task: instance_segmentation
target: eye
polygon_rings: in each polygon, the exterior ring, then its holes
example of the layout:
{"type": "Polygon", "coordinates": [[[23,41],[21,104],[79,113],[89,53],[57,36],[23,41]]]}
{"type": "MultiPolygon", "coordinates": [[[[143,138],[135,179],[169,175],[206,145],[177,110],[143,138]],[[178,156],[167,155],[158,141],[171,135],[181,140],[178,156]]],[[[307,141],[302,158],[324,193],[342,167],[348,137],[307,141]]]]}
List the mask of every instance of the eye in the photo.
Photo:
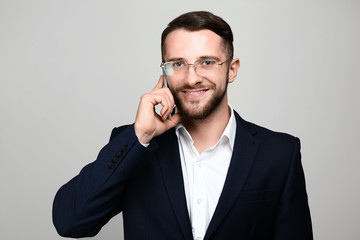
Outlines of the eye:
{"type": "Polygon", "coordinates": [[[209,67],[213,66],[216,62],[215,60],[207,59],[202,61],[201,62],[201,66],[205,67],[209,67]]]}
{"type": "Polygon", "coordinates": [[[176,68],[180,68],[185,66],[185,63],[183,61],[179,61],[177,62],[173,62],[173,67],[176,68]]]}

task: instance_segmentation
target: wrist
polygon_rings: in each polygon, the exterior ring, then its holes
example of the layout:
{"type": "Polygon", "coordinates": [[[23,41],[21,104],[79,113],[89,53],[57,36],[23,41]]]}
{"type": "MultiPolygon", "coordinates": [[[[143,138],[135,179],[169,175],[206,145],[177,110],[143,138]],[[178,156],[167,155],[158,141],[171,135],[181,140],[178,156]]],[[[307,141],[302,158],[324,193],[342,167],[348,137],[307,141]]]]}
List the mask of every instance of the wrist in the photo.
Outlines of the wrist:
{"type": "Polygon", "coordinates": [[[137,128],[136,123],[134,127],[136,137],[137,137],[140,144],[142,144],[142,145],[147,147],[149,145],[152,138],[151,135],[145,133],[141,130],[137,128]]]}

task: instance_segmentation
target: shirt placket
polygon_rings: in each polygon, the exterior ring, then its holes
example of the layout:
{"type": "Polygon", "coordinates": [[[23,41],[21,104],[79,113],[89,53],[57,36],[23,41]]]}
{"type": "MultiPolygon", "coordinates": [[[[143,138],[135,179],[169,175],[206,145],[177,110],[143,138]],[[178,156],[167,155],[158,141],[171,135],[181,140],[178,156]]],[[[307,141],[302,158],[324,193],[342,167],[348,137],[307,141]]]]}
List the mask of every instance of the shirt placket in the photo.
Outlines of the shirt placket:
{"type": "Polygon", "coordinates": [[[204,237],[206,230],[207,205],[206,184],[205,185],[203,161],[200,157],[195,163],[193,169],[193,177],[194,175],[193,182],[193,187],[192,210],[192,218],[193,236],[195,240],[200,240],[204,237]]]}

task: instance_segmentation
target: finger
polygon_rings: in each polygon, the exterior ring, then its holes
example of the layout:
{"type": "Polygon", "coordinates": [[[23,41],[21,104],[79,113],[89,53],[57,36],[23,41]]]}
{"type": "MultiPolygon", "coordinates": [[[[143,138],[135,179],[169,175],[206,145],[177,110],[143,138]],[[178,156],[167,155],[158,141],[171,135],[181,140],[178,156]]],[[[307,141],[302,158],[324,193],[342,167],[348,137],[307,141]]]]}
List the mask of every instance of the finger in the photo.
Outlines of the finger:
{"type": "Polygon", "coordinates": [[[164,88],[160,91],[162,91],[162,94],[166,95],[167,101],[168,99],[169,106],[170,107],[165,110],[167,110],[165,114],[166,114],[166,118],[171,114],[175,105],[174,97],[173,96],[170,90],[168,89],[170,88],[164,88]]]}
{"type": "Polygon", "coordinates": [[[160,114],[164,120],[165,120],[168,114],[170,114],[170,108],[172,108],[169,97],[166,94],[162,93],[153,93],[146,96],[149,100],[146,100],[150,102],[153,107],[154,107],[159,104],[163,107],[162,108],[160,111],[160,114]]]}
{"type": "Polygon", "coordinates": [[[159,93],[168,95],[170,100],[173,105],[175,105],[174,97],[173,96],[170,90],[171,89],[167,87],[163,87],[164,79],[163,75],[161,75],[158,82],[156,86],[154,87],[152,92],[157,92],[159,93]]]}
{"type": "Polygon", "coordinates": [[[164,88],[165,93],[168,97],[170,101],[171,105],[175,105],[175,103],[173,95],[169,88],[164,88]]]}
{"type": "Polygon", "coordinates": [[[159,103],[162,105],[162,109],[160,110],[160,114],[164,121],[170,115],[175,104],[172,96],[168,88],[164,88],[157,90],[151,94],[155,95],[153,96],[157,95],[157,98],[163,98],[166,102],[166,104],[163,103],[165,102],[159,103]]]}
{"type": "Polygon", "coordinates": [[[163,120],[167,119],[170,115],[172,111],[172,107],[173,108],[168,97],[165,97],[168,103],[166,106],[162,106],[164,107],[160,110],[162,111],[160,112],[163,119],[163,120]]]}
{"type": "Polygon", "coordinates": [[[175,106],[175,100],[173,96],[169,90],[170,94],[169,98],[170,96],[170,100],[171,112],[175,106]]]}
{"type": "Polygon", "coordinates": [[[181,115],[178,113],[177,113],[173,115],[171,119],[166,120],[165,123],[166,124],[168,129],[170,129],[174,127],[179,123],[181,119],[181,115]]]}
{"type": "Polygon", "coordinates": [[[169,110],[169,105],[162,105],[162,108],[160,112],[161,118],[164,120],[167,118],[169,110]]]}
{"type": "Polygon", "coordinates": [[[154,106],[158,104],[159,104],[163,107],[164,111],[168,109],[170,106],[168,98],[166,95],[155,95],[153,96],[155,101],[155,102],[154,106]]]}
{"type": "Polygon", "coordinates": [[[154,88],[153,87],[153,91],[156,90],[161,89],[162,88],[164,83],[163,76],[164,75],[161,75],[158,82],[154,88]]]}

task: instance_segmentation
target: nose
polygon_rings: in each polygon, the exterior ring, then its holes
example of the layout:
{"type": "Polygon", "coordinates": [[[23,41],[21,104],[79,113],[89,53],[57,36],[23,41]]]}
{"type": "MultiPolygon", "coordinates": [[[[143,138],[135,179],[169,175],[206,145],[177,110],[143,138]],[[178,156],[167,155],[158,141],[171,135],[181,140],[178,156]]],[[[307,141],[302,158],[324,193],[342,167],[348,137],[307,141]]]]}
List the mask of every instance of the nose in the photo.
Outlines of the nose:
{"type": "Polygon", "coordinates": [[[189,72],[189,68],[192,67],[196,73],[197,68],[196,68],[195,64],[186,64],[188,65],[188,69],[187,69],[189,72]]]}
{"type": "Polygon", "coordinates": [[[190,86],[194,86],[202,81],[202,77],[199,76],[196,70],[196,66],[193,64],[188,64],[188,68],[186,73],[185,78],[186,83],[190,86]]]}

